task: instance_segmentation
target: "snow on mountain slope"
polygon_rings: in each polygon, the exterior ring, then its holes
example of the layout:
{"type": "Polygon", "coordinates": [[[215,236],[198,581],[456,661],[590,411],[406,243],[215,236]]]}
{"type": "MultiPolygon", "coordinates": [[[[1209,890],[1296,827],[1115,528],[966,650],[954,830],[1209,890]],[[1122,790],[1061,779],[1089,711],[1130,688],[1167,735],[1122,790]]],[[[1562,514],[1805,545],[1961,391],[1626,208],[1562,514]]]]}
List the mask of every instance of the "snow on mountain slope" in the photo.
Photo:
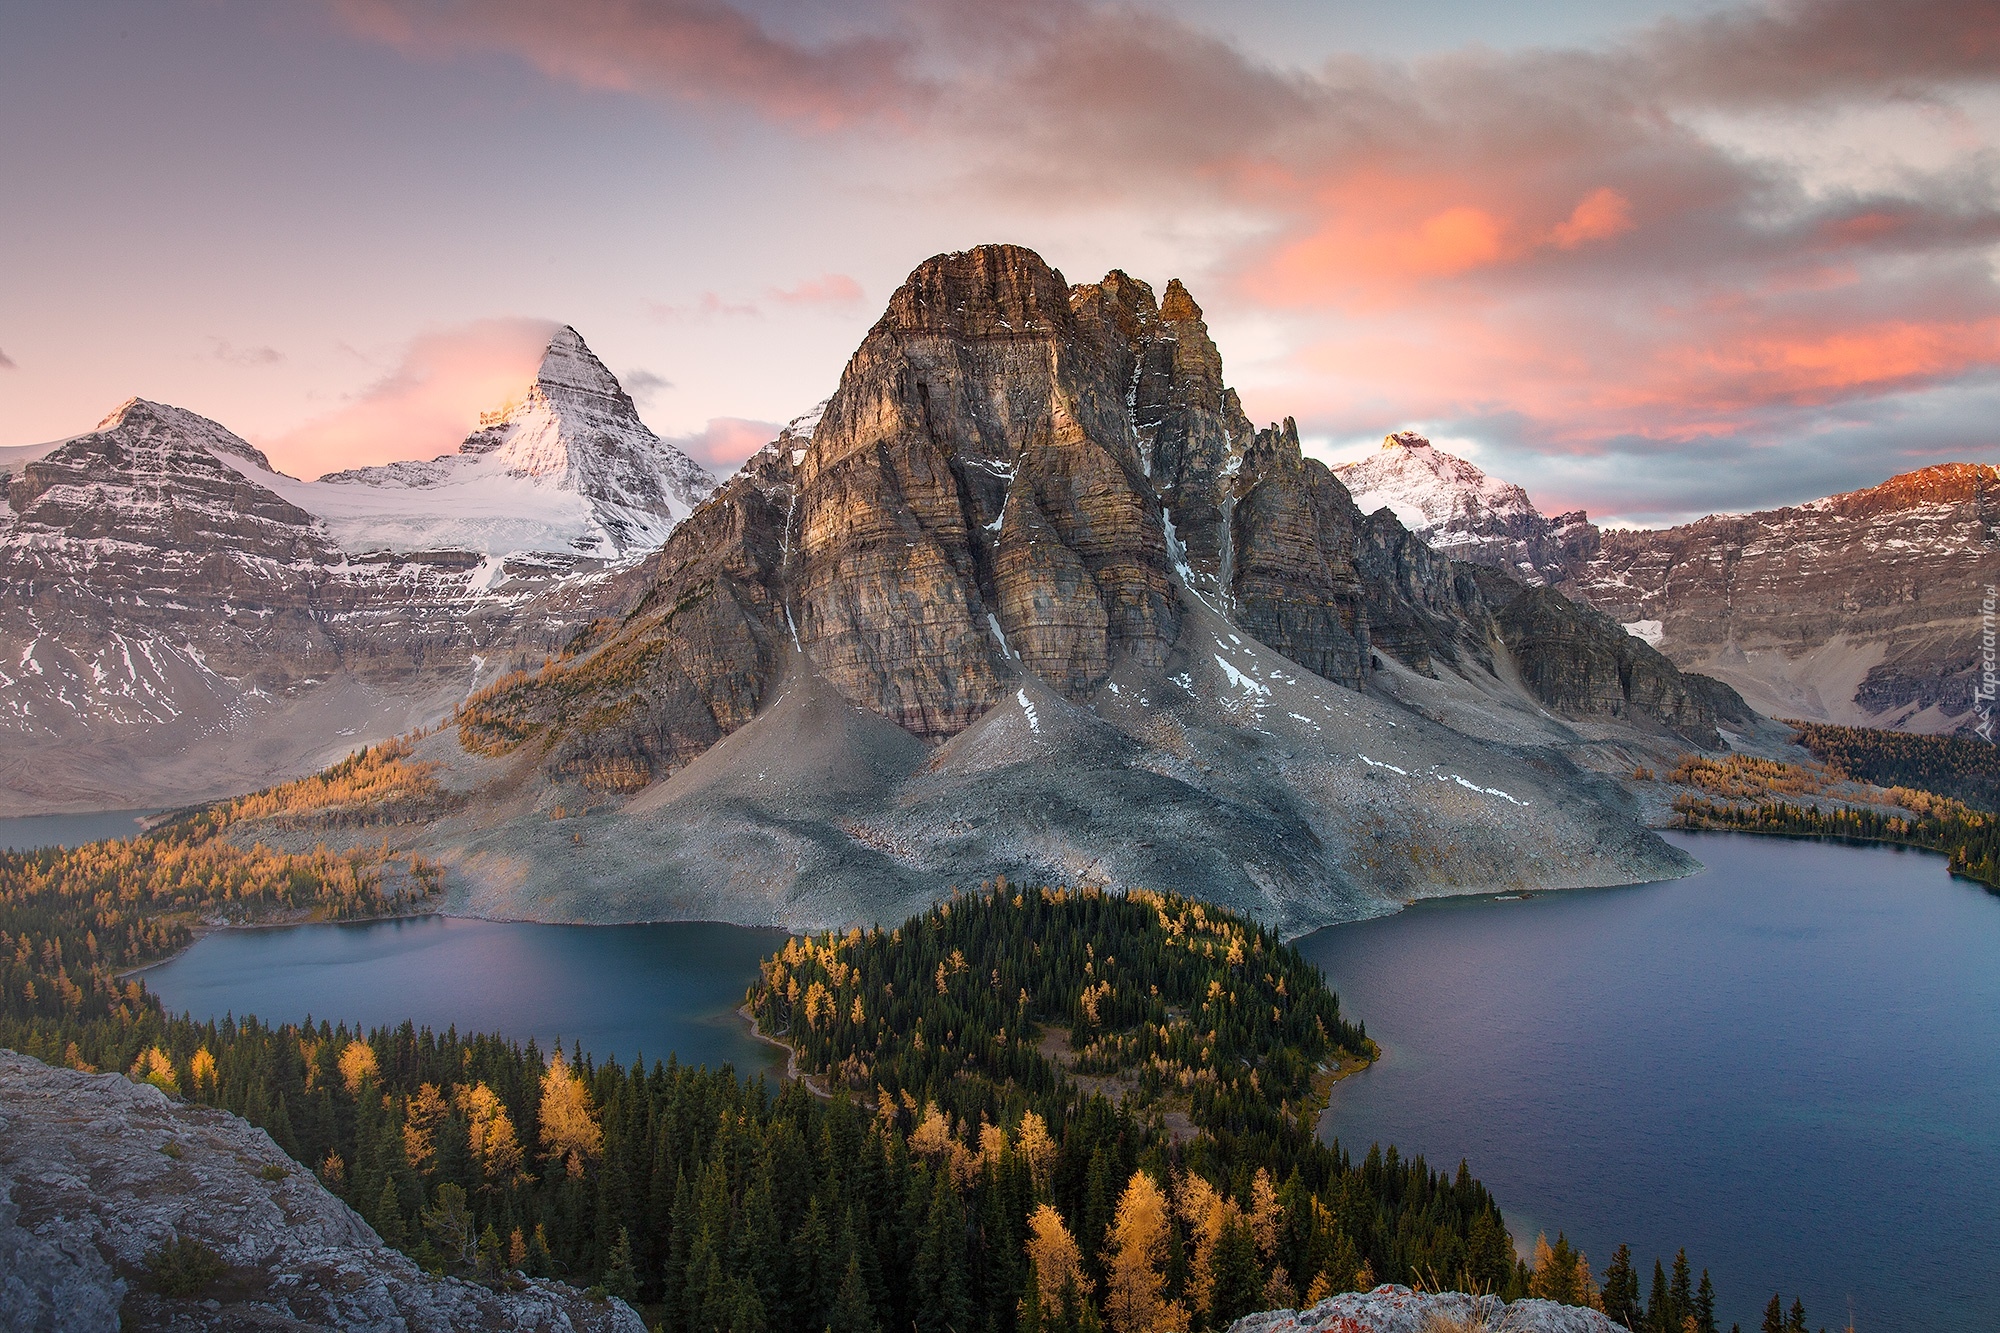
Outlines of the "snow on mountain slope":
{"type": "Polygon", "coordinates": [[[1596,531],[1582,511],[1549,518],[1539,512],[1522,487],[1490,477],[1472,463],[1435,448],[1429,440],[1413,432],[1400,432],[1386,437],[1382,449],[1368,458],[1333,469],[1364,514],[1389,507],[1403,525],[1434,548],[1454,558],[1502,568],[1532,586],[1561,585],[1573,579],[1595,551],[1596,531]]]}
{"type": "Polygon", "coordinates": [[[425,462],[401,462],[334,473],[310,483],[285,478],[255,479],[325,520],[335,542],[349,552],[462,550],[497,558],[529,551],[564,552],[616,563],[649,552],[717,486],[709,471],[644,426],[629,396],[573,329],[564,327],[551,339],[534,382],[518,402],[484,416],[456,453],[425,462]]]}
{"type": "Polygon", "coordinates": [[[1542,518],[1522,487],[1490,477],[1471,463],[1435,448],[1428,439],[1413,432],[1400,432],[1386,437],[1381,450],[1369,458],[1334,469],[1364,514],[1389,506],[1403,525],[1440,549],[1483,543],[1494,525],[1542,518]]]}

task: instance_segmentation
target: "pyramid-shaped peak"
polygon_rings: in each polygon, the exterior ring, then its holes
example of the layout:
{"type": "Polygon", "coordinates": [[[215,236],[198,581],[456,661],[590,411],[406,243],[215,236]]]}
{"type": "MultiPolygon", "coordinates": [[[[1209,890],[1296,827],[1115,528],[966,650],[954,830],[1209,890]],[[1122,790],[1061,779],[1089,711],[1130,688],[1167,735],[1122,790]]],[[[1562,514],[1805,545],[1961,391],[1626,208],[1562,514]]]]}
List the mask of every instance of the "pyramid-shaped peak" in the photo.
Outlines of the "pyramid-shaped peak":
{"type": "Polygon", "coordinates": [[[1172,278],[1169,282],[1161,299],[1160,306],[1161,317],[1171,322],[1197,322],[1203,320],[1203,313],[1179,278],[1172,278]]]}
{"type": "Polygon", "coordinates": [[[548,342],[537,371],[536,388],[554,392],[571,391],[616,398],[625,396],[617,379],[589,348],[574,327],[565,325],[558,328],[548,342]]]}

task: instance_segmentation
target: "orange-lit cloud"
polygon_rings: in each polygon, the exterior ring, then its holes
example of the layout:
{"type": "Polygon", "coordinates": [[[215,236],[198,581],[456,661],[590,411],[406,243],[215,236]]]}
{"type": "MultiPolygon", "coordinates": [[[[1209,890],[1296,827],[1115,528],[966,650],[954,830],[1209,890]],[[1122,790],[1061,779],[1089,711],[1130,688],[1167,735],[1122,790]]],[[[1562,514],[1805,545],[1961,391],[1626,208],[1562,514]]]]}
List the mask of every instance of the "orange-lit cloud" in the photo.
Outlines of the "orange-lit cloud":
{"type": "Polygon", "coordinates": [[[545,320],[491,319],[418,336],[406,347],[395,368],[326,416],[277,438],[259,442],[278,469],[310,479],[327,472],[403,459],[428,459],[454,451],[477,424],[479,414],[516,402],[533,382],[544,351],[557,326],[545,320]]]}
{"type": "MultiPolygon", "coordinates": [[[[722,106],[878,148],[885,135],[930,167],[912,191],[1123,215],[1131,226],[1229,236],[1191,278],[1216,324],[1251,315],[1285,327],[1291,355],[1266,358],[1245,398],[1254,414],[1295,414],[1319,429],[1376,433],[1407,419],[1469,423],[1550,455],[1591,453],[1620,440],[1693,443],[1736,432],[1765,441],[1808,441],[1834,407],[1860,414],[1893,396],[2000,378],[2000,286],[1991,257],[2000,237],[1992,123],[1963,117],[1968,146],[1945,167],[1900,166],[1869,185],[1827,184],[1782,152],[1758,153],[1713,128],[1735,116],[1806,137],[1834,109],[1951,101],[1966,90],[2000,91],[2000,30],[1989,0],[1770,0],[1662,22],[1595,49],[1468,50],[1406,62],[1339,55],[1312,69],[1281,67],[1162,9],[1078,0],[899,0],[875,11],[877,36],[803,40],[718,0],[571,0],[558,10],[523,0],[332,0],[355,28],[419,56],[504,51],[577,85],[722,106]]],[[[770,310],[861,300],[858,283],[833,275],[763,293],[770,310]]],[[[660,307],[664,317],[714,318],[758,309],[710,295],[696,307],[660,307]]]]}

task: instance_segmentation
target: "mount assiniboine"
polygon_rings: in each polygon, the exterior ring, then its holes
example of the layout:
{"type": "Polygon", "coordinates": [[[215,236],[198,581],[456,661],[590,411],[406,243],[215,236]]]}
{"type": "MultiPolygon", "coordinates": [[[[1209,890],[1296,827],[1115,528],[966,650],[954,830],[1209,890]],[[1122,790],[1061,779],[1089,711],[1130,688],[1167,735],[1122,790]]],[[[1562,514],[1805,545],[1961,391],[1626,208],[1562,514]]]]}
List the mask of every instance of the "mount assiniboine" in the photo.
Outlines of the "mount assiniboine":
{"type": "Polygon", "coordinates": [[[488,415],[455,455],[301,481],[274,471],[262,453],[217,423],[179,408],[131,399],[87,433],[0,462],[0,737],[0,788],[28,809],[170,804],[242,790],[320,766],[360,744],[434,721],[485,678],[558,649],[716,483],[703,468],[642,424],[629,397],[571,328],[552,337],[535,379],[518,401],[488,415]]]}

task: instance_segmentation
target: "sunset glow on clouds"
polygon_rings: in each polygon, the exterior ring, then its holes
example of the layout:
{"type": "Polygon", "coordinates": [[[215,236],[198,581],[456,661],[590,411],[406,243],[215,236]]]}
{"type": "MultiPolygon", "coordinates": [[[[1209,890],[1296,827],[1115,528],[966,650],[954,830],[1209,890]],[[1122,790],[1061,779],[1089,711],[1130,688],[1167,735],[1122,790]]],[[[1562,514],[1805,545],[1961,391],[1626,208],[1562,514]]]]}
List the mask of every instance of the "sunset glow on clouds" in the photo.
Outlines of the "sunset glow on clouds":
{"type": "MultiPolygon", "coordinates": [[[[1156,284],[1180,275],[1206,309],[1230,374],[1259,420],[1290,414],[1329,457],[1407,425],[1476,442],[1482,465],[1526,485],[1545,506],[1654,517],[1794,500],[1948,458],[2000,459],[2000,35],[1988,3],[1789,0],[1724,7],[1657,2],[1624,28],[1523,45],[1472,38],[1390,54],[1344,48],[1334,19],[1249,4],[1237,33],[1207,11],[1065,0],[881,0],[829,10],[764,0],[323,0],[317,15],[267,39],[324,47],[377,77],[507,100],[478,114],[562,123],[563,138],[494,148],[505,168],[462,222],[482,260],[452,282],[516,304],[514,314],[574,322],[608,359],[673,385],[642,396],[657,429],[691,439],[724,467],[762,442],[751,437],[820,398],[899,277],[929,253],[987,240],[1020,240],[1082,282],[1117,264],[1156,284]],[[618,185],[541,201],[574,170],[618,185]],[[573,228],[603,237],[549,251],[548,235],[573,228]],[[550,263],[568,282],[532,281],[550,263]]],[[[470,333],[455,353],[418,337],[401,370],[258,438],[295,471],[412,453],[513,361],[470,333]]],[[[474,134],[475,115],[435,110],[436,134],[474,134]]],[[[417,326],[486,328],[469,313],[439,308],[417,326]]],[[[232,347],[286,346],[256,332],[207,332],[232,347]]],[[[290,354],[268,374],[306,383],[312,369],[290,354]]],[[[385,287],[381,338],[409,313],[385,287]]]]}

